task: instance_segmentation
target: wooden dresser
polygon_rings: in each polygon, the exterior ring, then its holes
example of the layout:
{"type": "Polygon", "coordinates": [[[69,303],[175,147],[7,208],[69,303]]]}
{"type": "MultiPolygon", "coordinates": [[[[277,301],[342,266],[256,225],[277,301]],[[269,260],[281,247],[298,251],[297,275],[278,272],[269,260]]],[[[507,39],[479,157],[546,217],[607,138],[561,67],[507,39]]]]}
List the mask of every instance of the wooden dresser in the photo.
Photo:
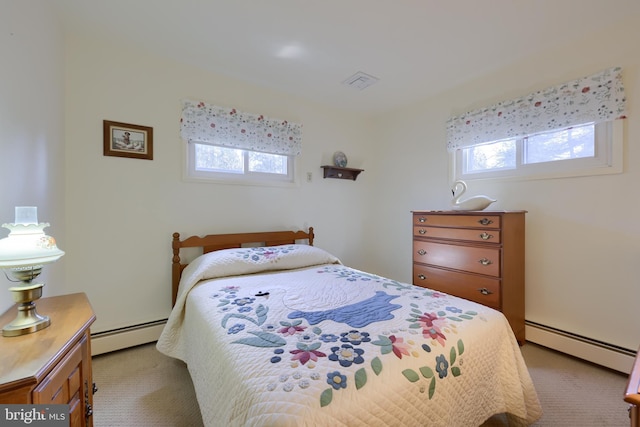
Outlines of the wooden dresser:
{"type": "Polygon", "coordinates": [[[413,211],[413,284],[425,287],[474,301],[501,311],[509,321],[518,342],[522,345],[525,341],[525,295],[524,278],[525,264],[524,260],[525,248],[525,211],[413,211]]]}
{"type": "MultiPolygon", "coordinates": [[[[85,293],[77,293],[68,295],[45,298],[36,301],[39,313],[49,316],[51,320],[51,326],[34,333],[13,337],[0,337],[0,404],[70,404],[70,426],[93,426],[93,395],[95,388],[92,378],[91,361],[90,326],[95,320],[95,315],[85,293]]],[[[1,316],[0,325],[5,325],[15,318],[17,311],[15,305],[1,316]]]]}

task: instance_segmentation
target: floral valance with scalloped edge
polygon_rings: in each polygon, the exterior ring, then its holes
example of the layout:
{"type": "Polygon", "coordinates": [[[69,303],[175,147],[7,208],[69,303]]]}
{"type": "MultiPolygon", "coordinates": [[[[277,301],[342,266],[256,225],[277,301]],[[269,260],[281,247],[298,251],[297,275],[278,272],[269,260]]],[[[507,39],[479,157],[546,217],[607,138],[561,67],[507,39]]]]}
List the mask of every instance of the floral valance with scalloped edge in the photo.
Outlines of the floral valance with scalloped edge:
{"type": "Polygon", "coordinates": [[[602,122],[625,118],[625,99],[621,67],[614,67],[596,74],[532,93],[524,97],[499,103],[452,118],[447,121],[447,148],[450,153],[458,149],[508,138],[515,138],[540,132],[565,128],[580,124],[602,122]]]}
{"type": "Polygon", "coordinates": [[[302,125],[289,122],[285,120],[269,118],[263,115],[252,114],[239,111],[234,108],[216,106],[197,101],[185,100],[183,104],[181,120],[181,136],[184,141],[194,142],[282,155],[297,155],[301,153],[302,125]]]}

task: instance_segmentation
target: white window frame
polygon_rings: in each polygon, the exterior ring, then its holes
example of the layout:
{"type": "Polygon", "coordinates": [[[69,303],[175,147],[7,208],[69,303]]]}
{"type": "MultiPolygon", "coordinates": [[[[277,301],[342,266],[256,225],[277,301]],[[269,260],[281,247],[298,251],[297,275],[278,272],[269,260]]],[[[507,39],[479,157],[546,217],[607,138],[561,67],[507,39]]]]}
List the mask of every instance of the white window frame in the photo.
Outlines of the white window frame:
{"type": "Polygon", "coordinates": [[[287,158],[287,175],[256,172],[248,171],[248,158],[247,153],[252,150],[242,150],[244,153],[244,172],[240,173],[223,171],[205,171],[196,169],[195,152],[195,142],[186,142],[183,177],[187,181],[243,185],[273,186],[276,187],[290,187],[297,186],[299,182],[296,171],[296,155],[285,155],[287,158]]]}
{"type": "Polygon", "coordinates": [[[623,140],[624,120],[615,120],[597,124],[595,130],[595,157],[579,158],[529,164],[522,164],[522,140],[517,141],[516,169],[501,170],[471,173],[464,173],[463,164],[464,160],[463,149],[458,149],[449,155],[451,176],[451,181],[462,180],[469,181],[487,179],[547,179],[610,174],[623,173],[623,140]]]}

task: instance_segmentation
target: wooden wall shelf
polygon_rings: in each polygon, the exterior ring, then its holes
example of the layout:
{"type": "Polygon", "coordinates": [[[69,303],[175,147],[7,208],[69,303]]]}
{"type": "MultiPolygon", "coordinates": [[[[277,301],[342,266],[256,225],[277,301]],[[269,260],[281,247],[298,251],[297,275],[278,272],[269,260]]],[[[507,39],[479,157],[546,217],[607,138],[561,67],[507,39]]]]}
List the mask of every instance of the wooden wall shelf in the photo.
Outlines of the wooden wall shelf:
{"type": "Polygon", "coordinates": [[[323,165],[322,167],[324,171],[324,178],[328,178],[347,179],[355,181],[357,177],[364,169],[359,169],[342,167],[327,165],[323,165]]]}

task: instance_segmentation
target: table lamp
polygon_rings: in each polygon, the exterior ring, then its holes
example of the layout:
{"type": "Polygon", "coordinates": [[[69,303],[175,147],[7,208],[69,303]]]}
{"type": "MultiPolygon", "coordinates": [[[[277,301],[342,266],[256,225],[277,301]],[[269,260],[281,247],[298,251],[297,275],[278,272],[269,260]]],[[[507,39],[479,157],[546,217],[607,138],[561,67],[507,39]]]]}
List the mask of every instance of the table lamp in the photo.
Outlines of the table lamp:
{"type": "Polygon", "coordinates": [[[50,317],[37,314],[35,301],[42,296],[43,283],[33,283],[33,281],[41,272],[43,265],[55,262],[65,253],[58,249],[54,238],[46,235],[43,230],[51,224],[37,222],[37,207],[15,207],[15,222],[1,225],[10,230],[10,234],[5,238],[0,240],[0,268],[11,273],[16,280],[9,280],[22,283],[9,288],[15,302],[19,304],[17,317],[3,328],[3,336],[7,337],[18,336],[35,332],[50,326],[50,317]]]}

